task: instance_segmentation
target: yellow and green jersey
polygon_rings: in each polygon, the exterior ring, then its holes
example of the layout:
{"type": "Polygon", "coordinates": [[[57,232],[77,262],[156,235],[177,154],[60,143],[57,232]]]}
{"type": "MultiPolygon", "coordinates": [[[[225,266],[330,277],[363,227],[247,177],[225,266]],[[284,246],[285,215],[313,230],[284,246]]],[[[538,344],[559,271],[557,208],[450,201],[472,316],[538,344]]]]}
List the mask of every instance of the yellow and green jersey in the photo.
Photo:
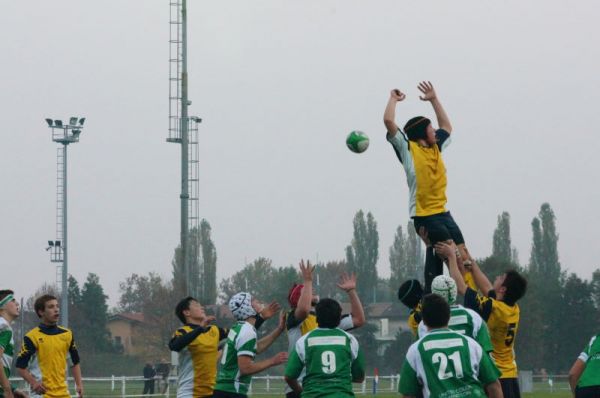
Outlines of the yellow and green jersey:
{"type": "MultiPolygon", "coordinates": [[[[8,321],[4,318],[0,316],[0,347],[3,351],[1,359],[4,374],[8,379],[10,376],[10,372],[12,361],[14,354],[14,341],[13,332],[11,327],[8,321]]],[[[0,384],[0,396],[4,395],[3,394],[3,390],[0,384]]]]}
{"type": "Polygon", "coordinates": [[[516,333],[517,333],[520,316],[520,310],[518,304],[509,305],[502,301],[496,300],[493,295],[493,290],[489,297],[479,294],[471,288],[467,288],[464,300],[465,306],[478,312],[487,324],[493,348],[492,357],[494,361],[502,373],[501,378],[517,378],[518,376],[514,349],[516,333]]]}
{"type": "Polygon", "coordinates": [[[387,139],[392,145],[397,156],[405,171],[409,190],[409,217],[423,217],[447,212],[445,206],[447,201],[446,192],[447,181],[446,170],[441,153],[450,144],[450,134],[442,129],[436,130],[437,144],[428,147],[420,145],[416,142],[410,141],[400,129],[394,136],[387,134],[387,139]]]}
{"type": "Polygon", "coordinates": [[[300,338],[296,343],[290,355],[285,371],[285,376],[297,380],[301,375],[305,375],[302,382],[303,391],[301,396],[307,398],[320,397],[353,397],[352,380],[361,379],[365,373],[363,356],[356,338],[348,333],[338,328],[331,329],[323,328],[317,328],[300,338]]]}
{"type": "Polygon", "coordinates": [[[80,362],[79,356],[71,330],[60,326],[39,324],[39,326],[29,331],[24,337],[21,350],[17,357],[16,367],[23,369],[28,368],[30,372],[36,379],[41,380],[46,388],[46,392],[42,397],[47,398],[70,398],[66,380],[66,365],[74,366],[80,362]]]}
{"type": "Polygon", "coordinates": [[[593,337],[578,358],[586,364],[585,368],[578,382],[577,387],[582,387],[600,386],[600,335],[597,335],[593,337]]]}

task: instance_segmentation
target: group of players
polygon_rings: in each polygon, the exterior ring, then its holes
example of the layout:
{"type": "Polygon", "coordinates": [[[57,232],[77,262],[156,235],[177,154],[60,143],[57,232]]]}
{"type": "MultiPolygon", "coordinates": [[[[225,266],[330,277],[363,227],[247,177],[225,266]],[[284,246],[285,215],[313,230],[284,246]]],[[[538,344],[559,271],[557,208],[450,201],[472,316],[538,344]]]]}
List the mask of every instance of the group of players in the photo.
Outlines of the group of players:
{"type": "MultiPolygon", "coordinates": [[[[511,398],[520,396],[514,347],[520,316],[518,301],[526,293],[527,281],[515,270],[506,270],[491,283],[468,252],[460,229],[446,208],[446,170],[441,154],[449,145],[452,126],[430,81],[418,84],[420,99],[431,103],[439,125],[436,131],[429,119],[421,116],[410,119],[402,131],[395,123],[396,104],[407,97],[399,89],[392,90],[384,115],[387,137],[404,169],[409,189],[409,211],[416,230],[426,244],[424,286],[417,280],[405,281],[398,290],[398,299],[410,309],[408,323],[416,339],[405,354],[398,391],[405,397],[434,397],[445,398],[476,397],[511,398]],[[456,303],[458,293],[464,297],[464,307],[456,303]],[[448,276],[444,275],[445,262],[448,276]]],[[[352,382],[363,382],[365,375],[364,357],[356,339],[349,331],[365,324],[364,311],[356,291],[356,275],[342,275],[338,287],[347,293],[351,308],[350,314],[342,315],[341,304],[330,298],[320,299],[312,292],[312,265],[300,262],[303,284],[291,286],[288,298],[290,311],[280,311],[279,303],[264,304],[247,292],[236,293],[229,301],[229,308],[237,322],[230,329],[211,325],[215,317],[207,316],[201,303],[192,297],[183,298],[177,305],[174,312],[183,325],[175,331],[168,347],[179,354],[177,397],[182,398],[239,398],[248,396],[252,375],[285,362],[286,397],[353,397],[352,382]],[[266,359],[257,359],[286,330],[288,338],[288,350],[266,359]],[[278,326],[258,340],[257,331],[265,321],[279,314],[278,326]]],[[[17,372],[30,385],[30,395],[59,398],[68,396],[65,363],[70,364],[78,396],[83,398],[83,387],[78,354],[71,331],[58,325],[59,307],[56,297],[44,294],[35,301],[34,310],[42,322],[24,336],[21,350],[16,359],[17,372]]],[[[4,371],[0,375],[0,398],[22,397],[27,394],[13,388],[9,382],[14,346],[11,324],[20,313],[12,290],[0,290],[0,350],[4,371]]],[[[600,397],[600,338],[595,335],[575,362],[568,376],[575,398],[600,397]]]]}

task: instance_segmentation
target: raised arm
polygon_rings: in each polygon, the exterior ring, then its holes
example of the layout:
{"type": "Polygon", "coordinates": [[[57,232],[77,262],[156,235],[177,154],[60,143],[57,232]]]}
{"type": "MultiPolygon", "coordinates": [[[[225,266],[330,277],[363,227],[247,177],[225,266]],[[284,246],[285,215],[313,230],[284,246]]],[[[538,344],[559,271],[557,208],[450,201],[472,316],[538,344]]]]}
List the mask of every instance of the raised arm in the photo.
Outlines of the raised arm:
{"type": "Polygon", "coordinates": [[[281,334],[285,328],[285,313],[282,311],[280,314],[278,327],[266,336],[257,341],[257,353],[259,354],[265,351],[281,334]]]}
{"type": "Polygon", "coordinates": [[[480,291],[486,296],[488,296],[493,287],[491,283],[487,277],[483,272],[478,265],[476,261],[472,260],[471,271],[474,281],[480,291]]]}
{"type": "Polygon", "coordinates": [[[434,109],[438,123],[439,128],[443,129],[449,133],[453,132],[452,131],[452,126],[448,117],[442,105],[438,98],[434,88],[430,81],[424,82],[419,83],[418,88],[423,94],[423,95],[419,97],[422,101],[429,101],[434,109]]]}
{"type": "Polygon", "coordinates": [[[457,264],[456,255],[456,250],[455,246],[440,242],[435,245],[435,249],[442,257],[446,258],[449,270],[450,275],[455,282],[457,286],[457,290],[459,294],[464,295],[467,289],[467,286],[459,269],[457,264]]]}
{"type": "Polygon", "coordinates": [[[304,321],[307,317],[310,311],[312,300],[313,293],[312,280],[312,274],[315,266],[311,266],[310,261],[307,261],[305,266],[303,259],[299,265],[302,274],[304,287],[302,289],[300,297],[296,308],[294,314],[294,318],[299,322],[304,321]]]}
{"type": "Polygon", "coordinates": [[[237,357],[238,363],[238,367],[241,375],[250,375],[258,373],[264,370],[274,366],[278,365],[287,361],[288,356],[287,352],[281,352],[270,358],[261,361],[255,362],[251,356],[242,355],[237,357]]]}
{"type": "Polygon", "coordinates": [[[355,273],[349,275],[345,273],[341,275],[341,281],[336,285],[341,289],[345,291],[348,295],[350,301],[351,307],[351,312],[353,327],[356,328],[363,326],[365,322],[365,318],[364,311],[362,304],[359,297],[356,292],[356,282],[357,278],[355,273]]]}
{"type": "Polygon", "coordinates": [[[387,129],[388,134],[393,137],[397,133],[398,129],[395,120],[395,113],[396,103],[404,100],[406,95],[396,88],[391,91],[389,100],[385,109],[384,116],[384,123],[387,129]]]}

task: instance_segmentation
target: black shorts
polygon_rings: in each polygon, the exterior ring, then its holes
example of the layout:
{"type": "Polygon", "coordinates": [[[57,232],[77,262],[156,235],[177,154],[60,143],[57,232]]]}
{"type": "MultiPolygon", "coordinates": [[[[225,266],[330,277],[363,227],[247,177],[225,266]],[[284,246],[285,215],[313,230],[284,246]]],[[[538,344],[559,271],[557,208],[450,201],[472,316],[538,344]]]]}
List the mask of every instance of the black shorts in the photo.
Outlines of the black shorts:
{"type": "Polygon", "coordinates": [[[521,398],[519,385],[518,378],[501,378],[499,379],[502,389],[504,398],[521,398]]]}
{"type": "Polygon", "coordinates": [[[465,243],[461,230],[454,220],[450,212],[446,212],[427,216],[417,216],[413,217],[414,226],[418,234],[420,228],[424,227],[427,233],[428,238],[431,242],[433,244],[450,240],[453,240],[456,245],[465,243]]]}
{"type": "Polygon", "coordinates": [[[286,398],[300,398],[301,396],[301,395],[296,393],[296,392],[291,391],[291,392],[286,393],[286,398]]]}
{"type": "Polygon", "coordinates": [[[596,398],[600,397],[600,386],[589,386],[587,387],[577,387],[575,391],[575,398],[596,398]]]}
{"type": "Polygon", "coordinates": [[[215,398],[247,398],[247,395],[245,395],[237,393],[228,392],[216,390],[213,393],[212,397],[215,398]]]}

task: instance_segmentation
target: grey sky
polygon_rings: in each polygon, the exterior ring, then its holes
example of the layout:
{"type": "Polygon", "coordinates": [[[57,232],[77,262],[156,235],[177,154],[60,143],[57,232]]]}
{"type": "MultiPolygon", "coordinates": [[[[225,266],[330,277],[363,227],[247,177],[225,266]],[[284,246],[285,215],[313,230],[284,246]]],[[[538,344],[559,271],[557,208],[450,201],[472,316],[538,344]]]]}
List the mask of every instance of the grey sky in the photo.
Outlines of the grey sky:
{"type": "MultiPolygon", "coordinates": [[[[544,201],[550,202],[558,218],[560,260],[563,266],[586,277],[599,265],[600,249],[593,239],[595,227],[600,224],[598,179],[600,138],[595,132],[600,104],[598,3],[593,1],[369,1],[244,1],[214,2],[189,0],[190,112],[205,119],[201,127],[201,215],[210,221],[218,254],[218,279],[242,268],[245,258],[270,257],[276,266],[295,264],[299,258],[341,259],[352,234],[351,218],[358,209],[372,210],[380,229],[380,274],[389,275],[388,250],[397,226],[408,221],[406,176],[385,138],[382,115],[391,87],[404,90],[409,98],[397,108],[399,125],[415,114],[433,115],[429,105],[418,100],[416,83],[424,78],[433,82],[454,126],[453,141],[445,156],[449,179],[448,204],[476,257],[489,255],[497,215],[505,209],[512,215],[512,234],[522,262],[528,261],[531,241],[530,222],[544,201]],[[368,152],[357,156],[346,149],[343,138],[353,129],[365,130],[372,142],[368,152]]],[[[69,148],[69,216],[71,273],[81,281],[89,271],[99,274],[112,303],[117,299],[118,283],[133,272],[170,274],[173,251],[179,239],[179,146],[167,144],[168,0],[40,1],[25,2],[0,1],[2,143],[0,157],[4,198],[0,207],[3,287],[13,287],[21,295],[30,295],[42,282],[55,280],[55,269],[44,250],[46,240],[54,237],[56,152],[43,118],[88,117],[80,143],[69,148]]]]}

